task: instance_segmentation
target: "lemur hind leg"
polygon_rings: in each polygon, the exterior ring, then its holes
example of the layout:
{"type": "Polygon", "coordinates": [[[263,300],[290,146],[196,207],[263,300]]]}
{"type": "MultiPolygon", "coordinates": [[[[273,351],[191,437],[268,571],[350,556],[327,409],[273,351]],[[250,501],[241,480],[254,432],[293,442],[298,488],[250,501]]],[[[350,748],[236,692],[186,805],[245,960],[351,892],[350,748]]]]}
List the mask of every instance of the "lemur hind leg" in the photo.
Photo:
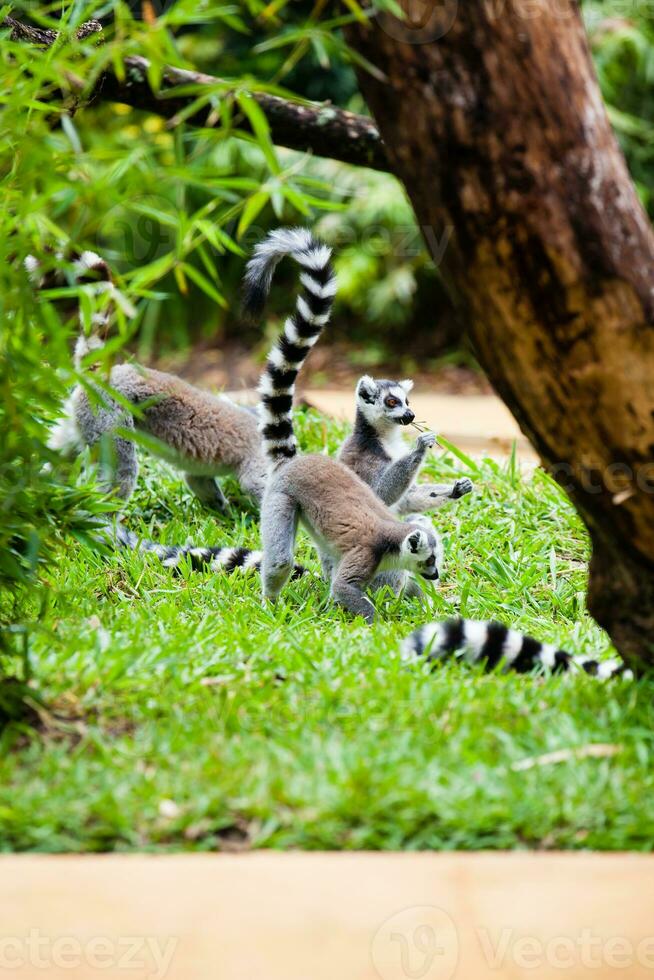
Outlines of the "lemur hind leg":
{"type": "Polygon", "coordinates": [[[261,566],[263,597],[275,601],[293,571],[294,549],[298,523],[298,508],[294,500],[283,491],[269,490],[263,497],[261,512],[261,535],[263,555],[261,566]]]}
{"type": "Polygon", "coordinates": [[[332,582],[332,595],[336,602],[343,606],[354,614],[362,616],[370,626],[374,621],[375,615],[374,605],[364,593],[365,588],[370,579],[370,574],[374,569],[373,561],[367,561],[365,556],[351,556],[345,555],[335,572],[332,582]]]}
{"type": "Polygon", "coordinates": [[[474,488],[472,481],[468,478],[460,478],[452,484],[419,484],[412,487],[399,499],[392,509],[400,515],[404,515],[416,512],[425,512],[438,509],[454,501],[471,492],[474,488]]]}
{"type": "Polygon", "coordinates": [[[197,498],[206,506],[223,514],[229,507],[228,501],[224,495],[218,482],[214,477],[200,476],[186,473],[184,477],[188,487],[197,498]]]}

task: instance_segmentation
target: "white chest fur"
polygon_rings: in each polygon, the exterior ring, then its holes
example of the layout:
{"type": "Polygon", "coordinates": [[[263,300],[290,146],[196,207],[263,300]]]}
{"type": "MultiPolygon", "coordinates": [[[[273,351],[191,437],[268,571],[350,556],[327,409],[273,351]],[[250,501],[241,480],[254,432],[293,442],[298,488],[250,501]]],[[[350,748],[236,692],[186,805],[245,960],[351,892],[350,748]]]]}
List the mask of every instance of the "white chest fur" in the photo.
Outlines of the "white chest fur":
{"type": "Polygon", "coordinates": [[[391,459],[395,460],[406,454],[408,450],[407,443],[399,426],[394,426],[381,436],[381,439],[384,449],[391,459]]]}

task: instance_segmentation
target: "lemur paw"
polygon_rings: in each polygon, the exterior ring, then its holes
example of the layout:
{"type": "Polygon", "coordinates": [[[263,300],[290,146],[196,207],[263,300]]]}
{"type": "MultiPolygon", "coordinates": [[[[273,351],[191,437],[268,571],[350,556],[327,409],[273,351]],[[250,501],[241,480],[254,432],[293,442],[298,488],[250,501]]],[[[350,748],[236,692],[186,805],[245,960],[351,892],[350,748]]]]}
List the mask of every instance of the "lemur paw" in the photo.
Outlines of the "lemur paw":
{"type": "Polygon", "coordinates": [[[431,448],[436,444],[437,440],[435,433],[431,432],[427,432],[421,434],[416,441],[416,448],[425,451],[431,448]]]}
{"type": "Polygon", "coordinates": [[[462,478],[454,482],[451,494],[451,499],[457,499],[471,492],[474,488],[472,481],[468,478],[462,478]]]}

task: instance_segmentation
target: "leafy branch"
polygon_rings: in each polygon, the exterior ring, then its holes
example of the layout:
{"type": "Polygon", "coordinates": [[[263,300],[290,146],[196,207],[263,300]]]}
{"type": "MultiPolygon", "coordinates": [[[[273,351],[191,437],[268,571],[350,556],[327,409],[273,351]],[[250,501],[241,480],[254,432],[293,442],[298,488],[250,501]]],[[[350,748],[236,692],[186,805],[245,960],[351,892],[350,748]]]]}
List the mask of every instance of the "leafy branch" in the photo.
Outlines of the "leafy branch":
{"type": "MultiPolygon", "coordinates": [[[[127,56],[120,65],[108,67],[90,86],[83,78],[68,75],[66,81],[88,105],[96,101],[112,101],[150,112],[168,119],[173,126],[182,120],[194,126],[213,128],[221,118],[221,104],[238,95],[243,89],[217,77],[168,65],[157,71],[146,57],[127,56]]],[[[370,118],[331,105],[288,100],[272,94],[253,90],[249,94],[266,118],[272,143],[359,166],[386,172],[390,169],[384,145],[376,126],[370,118]]],[[[7,16],[3,24],[12,28],[11,39],[50,46],[58,39],[58,32],[32,27],[7,16]]],[[[82,40],[102,30],[98,21],[87,21],[76,31],[76,38],[82,40]]],[[[252,131],[252,118],[245,118],[244,129],[252,131]]]]}

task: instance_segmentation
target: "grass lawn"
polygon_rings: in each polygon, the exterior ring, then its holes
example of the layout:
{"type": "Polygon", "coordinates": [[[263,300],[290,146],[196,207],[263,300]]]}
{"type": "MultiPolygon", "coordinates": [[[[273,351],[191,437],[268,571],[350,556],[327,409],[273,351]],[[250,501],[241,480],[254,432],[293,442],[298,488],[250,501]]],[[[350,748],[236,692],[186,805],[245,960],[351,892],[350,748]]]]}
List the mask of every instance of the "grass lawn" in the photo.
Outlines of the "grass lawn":
{"type": "MultiPolygon", "coordinates": [[[[50,708],[37,729],[3,733],[0,769],[0,850],[72,851],[281,848],[362,849],[548,848],[651,849],[654,832],[654,681],[602,683],[588,677],[495,676],[454,664],[433,673],[400,663],[398,641],[422,621],[460,613],[475,618],[495,617],[578,652],[611,652],[608,641],[583,608],[588,542],[571,505],[541,472],[526,480],[510,465],[467,463],[452,456],[434,457],[425,471],[431,478],[471,475],[477,492],[434,517],[445,538],[445,573],[440,587],[431,591],[432,611],[423,611],[417,602],[382,596],[378,623],[371,629],[330,605],[326,586],[314,576],[289,584],[278,607],[262,607],[257,575],[173,574],[150,557],[126,553],[106,558],[73,543],[48,572],[52,598],[48,614],[32,631],[31,655],[36,685],[50,708]],[[596,742],[617,747],[613,754],[520,767],[520,763],[556,750],[578,749],[596,742]]],[[[129,527],[168,542],[257,544],[256,513],[238,502],[231,519],[216,519],[193,500],[178,476],[161,464],[145,460],[140,487],[129,507],[129,527]]],[[[304,447],[334,449],[344,429],[308,413],[298,418],[304,447]]],[[[317,559],[303,536],[300,555],[317,572],[317,559]]]]}

